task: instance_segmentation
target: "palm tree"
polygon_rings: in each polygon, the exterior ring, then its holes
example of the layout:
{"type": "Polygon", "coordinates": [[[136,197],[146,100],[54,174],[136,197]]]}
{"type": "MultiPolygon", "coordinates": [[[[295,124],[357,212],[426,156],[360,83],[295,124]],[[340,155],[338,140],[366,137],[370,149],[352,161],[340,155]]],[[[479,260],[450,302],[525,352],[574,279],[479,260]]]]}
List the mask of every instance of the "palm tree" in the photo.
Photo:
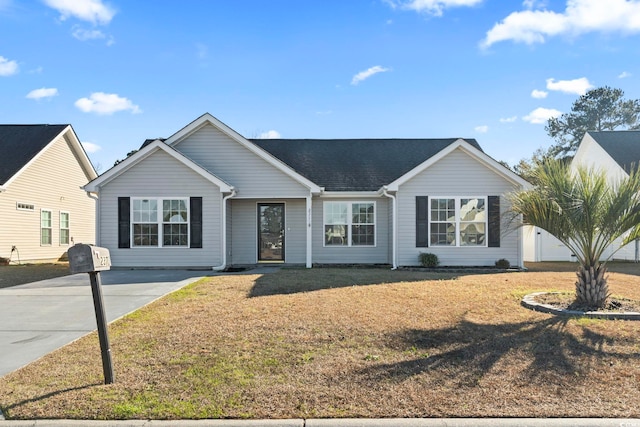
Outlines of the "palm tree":
{"type": "Polygon", "coordinates": [[[539,165],[534,172],[536,187],[512,193],[510,197],[512,215],[522,217],[524,224],[540,227],[551,234],[568,247],[577,258],[579,264],[576,286],[576,304],[598,309],[604,307],[609,296],[606,272],[608,259],[601,260],[606,249],[622,236],[622,243],[615,250],[640,237],[640,174],[635,168],[627,177],[616,180],[607,177],[606,172],[580,167],[573,169],[565,162],[549,159],[539,165]]]}

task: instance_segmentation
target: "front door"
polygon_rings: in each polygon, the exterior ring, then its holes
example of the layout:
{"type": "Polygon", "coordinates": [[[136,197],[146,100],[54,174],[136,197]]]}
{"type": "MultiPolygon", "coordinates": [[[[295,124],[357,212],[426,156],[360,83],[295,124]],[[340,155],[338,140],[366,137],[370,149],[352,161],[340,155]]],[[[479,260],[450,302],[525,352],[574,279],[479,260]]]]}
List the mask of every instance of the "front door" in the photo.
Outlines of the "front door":
{"type": "Polygon", "coordinates": [[[284,242],[285,220],[285,205],[282,203],[266,203],[262,204],[258,204],[258,261],[269,262],[284,262],[284,242]]]}

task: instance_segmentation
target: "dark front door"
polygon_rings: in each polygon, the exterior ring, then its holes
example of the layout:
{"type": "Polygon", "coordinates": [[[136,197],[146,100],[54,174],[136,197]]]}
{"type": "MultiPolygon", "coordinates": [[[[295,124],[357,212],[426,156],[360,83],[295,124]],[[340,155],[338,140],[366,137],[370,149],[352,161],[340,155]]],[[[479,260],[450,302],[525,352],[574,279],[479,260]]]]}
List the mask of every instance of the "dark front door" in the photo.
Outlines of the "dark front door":
{"type": "Polygon", "coordinates": [[[282,203],[266,203],[262,204],[258,204],[258,261],[271,261],[280,262],[284,261],[284,241],[285,219],[285,205],[282,203]]]}

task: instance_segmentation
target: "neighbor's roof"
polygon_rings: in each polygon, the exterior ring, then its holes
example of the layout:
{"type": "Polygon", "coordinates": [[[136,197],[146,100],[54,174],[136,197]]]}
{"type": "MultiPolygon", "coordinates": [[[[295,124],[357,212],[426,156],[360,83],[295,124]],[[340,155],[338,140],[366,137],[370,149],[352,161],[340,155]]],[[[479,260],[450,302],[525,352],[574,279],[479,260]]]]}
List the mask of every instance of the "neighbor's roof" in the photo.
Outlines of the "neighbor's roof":
{"type": "Polygon", "coordinates": [[[5,184],[58,135],[69,125],[61,124],[50,125],[42,124],[40,125],[0,125],[0,186],[5,184]]]}
{"type": "Polygon", "coordinates": [[[638,166],[640,163],[640,131],[624,130],[626,131],[590,131],[588,132],[597,143],[626,171],[629,172],[632,166],[638,166]]]}
{"type": "MultiPolygon", "coordinates": [[[[252,139],[249,140],[282,161],[306,178],[329,191],[375,191],[399,178],[424,162],[460,138],[447,138],[445,139],[335,139],[329,140],[307,139],[296,140],[290,139],[252,139]]],[[[478,150],[482,151],[476,139],[463,139],[478,150]]]]}

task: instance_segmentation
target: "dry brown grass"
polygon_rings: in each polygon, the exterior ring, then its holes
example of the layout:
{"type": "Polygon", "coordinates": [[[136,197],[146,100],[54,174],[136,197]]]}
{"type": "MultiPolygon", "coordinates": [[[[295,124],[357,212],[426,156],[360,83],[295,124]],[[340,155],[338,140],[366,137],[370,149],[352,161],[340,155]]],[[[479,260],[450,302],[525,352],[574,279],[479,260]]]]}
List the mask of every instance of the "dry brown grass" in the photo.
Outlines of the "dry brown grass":
{"type": "MultiPolygon", "coordinates": [[[[74,343],[17,372],[0,379],[0,407],[11,418],[199,418],[384,417],[489,417],[640,417],[640,322],[563,319],[521,308],[520,297],[532,291],[572,291],[575,276],[569,272],[540,272],[462,275],[364,269],[315,269],[311,270],[285,270],[269,275],[235,275],[204,279],[110,326],[117,383],[104,386],[97,337],[93,335],[74,343]]],[[[640,276],[612,273],[609,281],[612,293],[640,300],[640,276]]]]}
{"type": "Polygon", "coordinates": [[[0,288],[9,287],[27,283],[69,275],[70,273],[68,262],[57,262],[55,263],[27,264],[0,266],[0,288]]]}

